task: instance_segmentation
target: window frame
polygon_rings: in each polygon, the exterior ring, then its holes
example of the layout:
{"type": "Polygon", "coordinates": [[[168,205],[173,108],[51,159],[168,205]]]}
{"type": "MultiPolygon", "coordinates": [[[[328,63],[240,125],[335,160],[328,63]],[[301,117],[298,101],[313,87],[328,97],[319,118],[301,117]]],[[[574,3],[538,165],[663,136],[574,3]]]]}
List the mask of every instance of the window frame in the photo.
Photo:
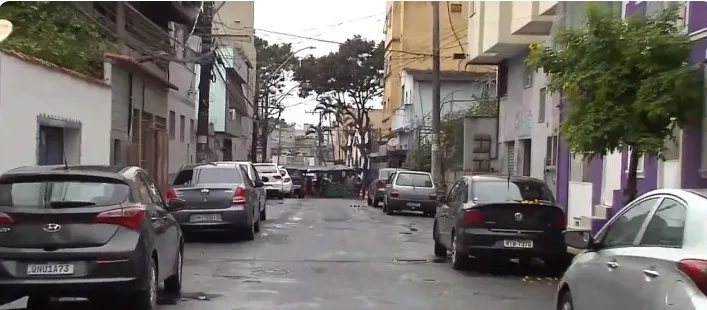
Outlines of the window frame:
{"type": "Polygon", "coordinates": [[[650,214],[639,233],[635,241],[635,247],[649,247],[660,248],[679,249],[683,248],[685,235],[685,230],[687,223],[687,216],[689,208],[687,206],[688,204],[683,200],[678,197],[672,195],[664,194],[660,196],[660,200],[653,209],[650,214]],[[667,199],[677,202],[685,211],[685,218],[683,224],[683,229],[682,238],[681,242],[679,246],[664,245],[646,244],[641,244],[646,231],[651,221],[655,216],[658,212],[658,210],[662,204],[667,199]]]}
{"type": "Polygon", "coordinates": [[[644,233],[649,221],[666,196],[662,194],[657,194],[649,196],[636,200],[625,207],[606,224],[597,234],[596,240],[597,244],[601,246],[598,250],[605,250],[632,247],[636,247],[640,241],[644,233]],[[644,220],[635,237],[631,244],[620,246],[613,246],[609,247],[603,246],[606,238],[607,233],[611,227],[619,218],[639,204],[651,199],[655,199],[655,202],[651,208],[647,216],[644,220]]]}

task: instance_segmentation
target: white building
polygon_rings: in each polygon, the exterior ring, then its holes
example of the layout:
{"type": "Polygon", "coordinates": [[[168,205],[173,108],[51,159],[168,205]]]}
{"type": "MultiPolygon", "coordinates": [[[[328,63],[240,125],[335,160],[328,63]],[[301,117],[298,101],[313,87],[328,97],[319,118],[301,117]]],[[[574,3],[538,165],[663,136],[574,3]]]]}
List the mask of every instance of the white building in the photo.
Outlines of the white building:
{"type": "Polygon", "coordinates": [[[95,79],[74,71],[60,67],[34,57],[15,52],[1,52],[0,57],[0,133],[0,172],[20,166],[43,164],[61,164],[65,161],[69,164],[111,164],[111,86],[99,79],[95,79]]]}

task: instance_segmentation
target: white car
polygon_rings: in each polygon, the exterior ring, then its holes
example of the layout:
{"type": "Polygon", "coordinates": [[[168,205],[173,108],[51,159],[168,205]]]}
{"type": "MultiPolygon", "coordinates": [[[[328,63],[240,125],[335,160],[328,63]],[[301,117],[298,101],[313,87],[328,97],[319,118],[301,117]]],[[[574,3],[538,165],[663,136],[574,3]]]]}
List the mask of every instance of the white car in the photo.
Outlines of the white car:
{"type": "Polygon", "coordinates": [[[280,168],[280,173],[283,177],[283,190],[284,196],[289,197],[287,198],[292,197],[293,191],[293,183],[288,171],[284,168],[280,168]]]}
{"type": "Polygon", "coordinates": [[[265,177],[264,182],[264,187],[267,193],[267,196],[269,197],[276,196],[279,200],[283,198],[285,193],[283,190],[283,178],[277,165],[272,163],[253,163],[254,166],[258,173],[261,177],[265,177]]]}

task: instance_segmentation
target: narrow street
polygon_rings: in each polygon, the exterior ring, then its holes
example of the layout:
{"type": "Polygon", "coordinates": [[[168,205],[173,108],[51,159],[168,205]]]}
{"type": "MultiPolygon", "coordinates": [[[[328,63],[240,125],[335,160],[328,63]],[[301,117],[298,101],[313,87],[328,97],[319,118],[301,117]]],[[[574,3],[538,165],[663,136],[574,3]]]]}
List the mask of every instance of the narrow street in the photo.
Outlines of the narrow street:
{"type": "MultiPolygon", "coordinates": [[[[516,264],[508,264],[492,273],[458,272],[451,269],[448,262],[436,260],[432,254],[432,219],[412,214],[388,216],[361,201],[333,199],[287,199],[283,201],[271,200],[268,209],[268,220],[261,235],[255,241],[233,243],[211,236],[195,236],[187,243],[183,296],[179,301],[163,300],[162,310],[284,309],[338,309],[342,310],[375,309],[395,310],[468,309],[471,305],[475,309],[501,310],[505,309],[552,310],[556,282],[546,276],[540,266],[531,270],[520,270],[516,264]]],[[[21,309],[25,301],[21,300],[0,309],[21,309]]],[[[78,304],[62,304],[61,309],[82,309],[78,304]]]]}

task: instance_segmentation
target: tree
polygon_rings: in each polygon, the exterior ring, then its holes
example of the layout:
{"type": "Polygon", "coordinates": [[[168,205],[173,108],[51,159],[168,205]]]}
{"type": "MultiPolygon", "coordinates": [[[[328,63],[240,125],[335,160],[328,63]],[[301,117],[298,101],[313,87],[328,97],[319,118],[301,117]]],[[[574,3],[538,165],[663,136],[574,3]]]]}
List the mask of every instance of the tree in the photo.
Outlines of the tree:
{"type": "Polygon", "coordinates": [[[0,18],[10,20],[13,24],[13,34],[0,44],[0,48],[19,52],[42,59],[62,67],[70,69],[95,77],[103,78],[103,54],[101,33],[95,24],[88,20],[72,7],[71,2],[24,2],[15,1],[3,3],[0,18]]]}
{"type": "Polygon", "coordinates": [[[355,146],[359,150],[363,157],[362,167],[367,167],[367,156],[370,152],[370,144],[368,140],[370,128],[370,120],[368,113],[372,100],[380,96],[382,91],[381,82],[383,76],[384,54],[384,44],[364,39],[357,34],[343,43],[336,52],[319,57],[310,56],[301,60],[301,66],[294,70],[294,80],[299,83],[299,96],[305,98],[312,95],[316,96],[320,104],[333,109],[337,112],[337,123],[346,123],[347,118],[351,120],[359,138],[355,146]]]}
{"type": "Polygon", "coordinates": [[[282,100],[294,91],[294,87],[288,91],[284,91],[285,84],[296,61],[291,61],[292,52],[292,48],[291,44],[271,44],[267,41],[256,36],[254,44],[256,48],[256,78],[257,82],[256,95],[256,99],[259,109],[257,113],[258,119],[254,120],[253,140],[251,148],[251,158],[255,159],[257,141],[261,140],[262,153],[261,160],[266,161],[267,137],[276,127],[271,120],[280,119],[284,108],[281,104],[282,100]],[[260,133],[260,139],[256,136],[260,133]]]}
{"type": "Polygon", "coordinates": [[[666,139],[675,139],[672,133],[675,126],[683,127],[698,119],[701,114],[701,81],[686,63],[692,46],[688,37],[677,26],[678,10],[675,5],[651,17],[632,17],[624,20],[614,11],[593,6],[587,10],[586,23],[582,29],[562,29],[554,38],[554,46],[531,45],[528,63],[531,67],[542,68],[549,76],[547,91],[561,92],[570,104],[560,129],[572,152],[588,159],[621,150],[630,150],[627,184],[624,189],[624,197],[628,203],[637,196],[636,174],[638,161],[643,154],[662,158],[666,139]]]}

